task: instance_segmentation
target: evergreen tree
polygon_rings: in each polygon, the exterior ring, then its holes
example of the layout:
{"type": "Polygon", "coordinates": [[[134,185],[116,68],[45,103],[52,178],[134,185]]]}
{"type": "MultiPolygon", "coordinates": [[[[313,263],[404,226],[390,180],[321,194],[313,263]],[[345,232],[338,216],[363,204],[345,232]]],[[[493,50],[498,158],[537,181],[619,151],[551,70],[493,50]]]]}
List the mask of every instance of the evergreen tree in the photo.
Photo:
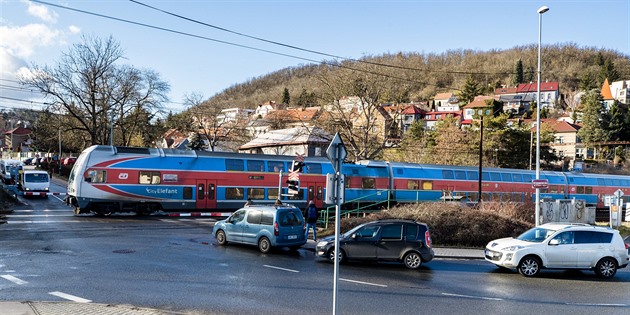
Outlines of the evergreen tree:
{"type": "Polygon", "coordinates": [[[200,151],[205,150],[207,147],[203,140],[198,132],[194,132],[189,138],[189,143],[187,144],[187,148],[191,150],[200,151]]]}
{"type": "Polygon", "coordinates": [[[522,60],[518,59],[515,65],[514,71],[512,79],[512,82],[515,86],[523,82],[524,77],[522,60]]]}
{"type": "Polygon", "coordinates": [[[601,86],[606,78],[611,82],[617,81],[619,79],[619,75],[617,71],[615,69],[614,63],[610,58],[606,58],[600,68],[600,70],[598,76],[598,84],[601,86]]]}
{"type": "Polygon", "coordinates": [[[467,104],[473,101],[476,96],[480,94],[480,89],[478,84],[471,75],[469,75],[466,80],[462,89],[459,93],[458,96],[459,101],[464,103],[467,104]]]}
{"type": "Polygon", "coordinates": [[[524,78],[523,83],[529,83],[534,81],[536,76],[536,73],[533,67],[531,65],[527,67],[527,71],[524,74],[524,78]]]}
{"type": "Polygon", "coordinates": [[[610,133],[610,141],[630,141],[630,125],[628,125],[628,110],[626,107],[620,106],[616,100],[615,103],[611,106],[609,114],[610,120],[607,128],[610,133]]]}
{"type": "Polygon", "coordinates": [[[290,104],[290,96],[288,88],[285,87],[283,92],[282,99],[282,103],[288,105],[290,104]]]}
{"type": "Polygon", "coordinates": [[[582,106],[581,110],[582,114],[582,128],[578,131],[577,135],[586,145],[588,148],[589,143],[607,141],[609,137],[607,130],[601,125],[605,118],[603,114],[605,110],[602,97],[600,93],[597,89],[592,89],[584,94],[581,99],[582,106]]]}
{"type": "Polygon", "coordinates": [[[588,70],[584,70],[580,76],[578,88],[581,91],[589,91],[589,90],[597,88],[596,83],[591,74],[588,70]]]}

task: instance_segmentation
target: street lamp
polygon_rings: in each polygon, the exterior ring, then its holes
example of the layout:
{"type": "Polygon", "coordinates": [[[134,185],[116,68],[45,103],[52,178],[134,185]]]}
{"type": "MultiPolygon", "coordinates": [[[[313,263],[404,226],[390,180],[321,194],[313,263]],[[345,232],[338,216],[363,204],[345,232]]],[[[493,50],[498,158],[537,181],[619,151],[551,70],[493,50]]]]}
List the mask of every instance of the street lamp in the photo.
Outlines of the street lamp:
{"type": "Polygon", "coordinates": [[[477,199],[478,205],[476,206],[480,207],[481,206],[482,198],[482,172],[483,166],[482,168],[483,152],[483,109],[478,109],[478,113],[480,117],[480,135],[479,156],[479,167],[478,188],[478,201],[477,199]]]}
{"type": "MultiPolygon", "coordinates": [[[[538,49],[538,56],[537,79],[537,105],[536,128],[536,180],[540,179],[540,112],[541,104],[540,100],[541,78],[541,39],[542,19],[542,15],[550,9],[546,6],[542,6],[536,11],[539,15],[538,49]]],[[[540,223],[540,188],[536,188],[535,207],[535,224],[537,227],[540,223]]]]}

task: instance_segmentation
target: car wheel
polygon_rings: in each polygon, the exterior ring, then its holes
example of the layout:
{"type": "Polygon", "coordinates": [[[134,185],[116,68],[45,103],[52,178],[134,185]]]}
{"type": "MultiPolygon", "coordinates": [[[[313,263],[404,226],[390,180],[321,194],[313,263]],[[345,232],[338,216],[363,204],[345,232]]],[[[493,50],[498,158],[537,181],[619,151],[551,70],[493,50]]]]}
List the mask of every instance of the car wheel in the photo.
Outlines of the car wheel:
{"type": "Polygon", "coordinates": [[[219,245],[223,245],[227,244],[226,236],[224,231],[220,230],[216,233],[217,244],[218,243],[219,245]]]}
{"type": "Polygon", "coordinates": [[[595,271],[598,276],[602,278],[609,278],[613,277],[616,273],[617,269],[617,265],[616,261],[612,258],[608,257],[605,257],[600,260],[596,265],[595,271]]]}
{"type": "Polygon", "coordinates": [[[415,252],[410,252],[404,255],[403,262],[406,267],[410,269],[415,269],[419,268],[422,264],[422,260],[419,253],[415,252]]]}
{"type": "MultiPolygon", "coordinates": [[[[327,256],[330,262],[334,264],[335,254],[334,248],[330,248],[327,253],[327,256]]],[[[345,261],[346,258],[343,250],[341,250],[339,254],[339,261],[340,263],[345,261]]]]}
{"type": "Polygon", "coordinates": [[[269,252],[271,248],[271,244],[268,238],[266,237],[261,237],[258,243],[258,245],[260,252],[264,253],[268,253],[269,252]]]}
{"type": "Polygon", "coordinates": [[[520,274],[526,277],[532,277],[537,275],[540,271],[541,267],[541,263],[539,259],[535,257],[531,256],[527,256],[521,260],[518,266],[518,270],[520,274]]]}

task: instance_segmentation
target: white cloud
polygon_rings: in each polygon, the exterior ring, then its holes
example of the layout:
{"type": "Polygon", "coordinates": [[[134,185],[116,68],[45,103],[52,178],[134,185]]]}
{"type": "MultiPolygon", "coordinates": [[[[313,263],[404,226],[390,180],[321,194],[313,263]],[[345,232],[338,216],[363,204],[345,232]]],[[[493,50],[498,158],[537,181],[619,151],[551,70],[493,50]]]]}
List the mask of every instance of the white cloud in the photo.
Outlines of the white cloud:
{"type": "Polygon", "coordinates": [[[3,49],[7,49],[12,55],[23,58],[31,56],[33,53],[35,48],[39,46],[49,46],[53,44],[56,44],[61,34],[58,30],[51,29],[47,26],[42,24],[30,24],[18,27],[0,26],[0,36],[3,40],[1,46],[3,49]]]}
{"type": "MultiPolygon", "coordinates": [[[[53,23],[57,22],[58,15],[55,11],[51,11],[45,6],[36,4],[30,1],[28,1],[28,8],[27,10],[30,15],[37,17],[41,19],[46,22],[53,23]]],[[[23,0],[21,1],[25,2],[27,1],[23,0]]]]}
{"type": "Polygon", "coordinates": [[[81,30],[78,26],[72,25],[68,27],[70,33],[72,34],[76,34],[80,32],[81,32],[81,30]]]}

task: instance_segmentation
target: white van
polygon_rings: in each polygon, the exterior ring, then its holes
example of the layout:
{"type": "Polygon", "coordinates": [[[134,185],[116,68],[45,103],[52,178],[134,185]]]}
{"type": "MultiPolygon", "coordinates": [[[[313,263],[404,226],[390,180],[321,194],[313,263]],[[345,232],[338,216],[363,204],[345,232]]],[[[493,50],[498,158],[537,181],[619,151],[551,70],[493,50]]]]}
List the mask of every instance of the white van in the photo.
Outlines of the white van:
{"type": "MultiPolygon", "coordinates": [[[[19,177],[19,188],[25,192],[40,192],[47,193],[49,192],[50,180],[49,175],[46,171],[40,170],[24,170],[19,177]]],[[[44,197],[47,197],[47,194],[43,194],[44,197]]]]}
{"type": "Polygon", "coordinates": [[[6,184],[14,184],[17,179],[18,174],[19,170],[23,165],[22,161],[10,159],[2,159],[0,162],[0,170],[2,173],[2,181],[6,184]]]}

